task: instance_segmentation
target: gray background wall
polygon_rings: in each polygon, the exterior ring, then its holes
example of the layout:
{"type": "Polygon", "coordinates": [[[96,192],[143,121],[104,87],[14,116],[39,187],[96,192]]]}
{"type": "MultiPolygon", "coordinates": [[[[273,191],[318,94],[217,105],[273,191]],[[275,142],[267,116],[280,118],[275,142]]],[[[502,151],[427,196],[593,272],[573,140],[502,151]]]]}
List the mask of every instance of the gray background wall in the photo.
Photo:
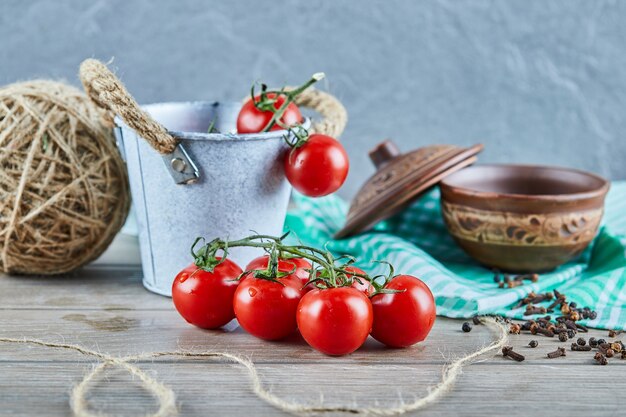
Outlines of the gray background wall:
{"type": "Polygon", "coordinates": [[[351,119],[343,139],[352,160],[351,174],[340,194],[350,197],[373,171],[365,152],[383,138],[393,137],[404,151],[430,143],[470,144],[481,141],[487,146],[480,161],[496,161],[558,164],[593,170],[616,179],[626,179],[626,1],[508,1],[408,1],[392,0],[344,1],[201,1],[181,0],[49,1],[4,0],[0,1],[0,84],[37,77],[62,78],[77,84],[77,67],[83,58],[114,59],[118,73],[140,102],[205,99],[240,99],[254,80],[261,79],[273,85],[298,82],[323,69],[329,77],[323,87],[338,96],[347,107],[351,119]]]}

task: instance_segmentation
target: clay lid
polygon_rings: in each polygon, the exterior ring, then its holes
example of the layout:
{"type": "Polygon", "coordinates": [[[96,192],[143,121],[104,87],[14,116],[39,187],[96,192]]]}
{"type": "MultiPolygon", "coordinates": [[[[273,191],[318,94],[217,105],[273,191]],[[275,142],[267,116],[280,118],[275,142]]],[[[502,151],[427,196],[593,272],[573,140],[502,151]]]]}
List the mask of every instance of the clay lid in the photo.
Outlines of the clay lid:
{"type": "Polygon", "coordinates": [[[481,143],[468,148],[463,148],[451,145],[435,145],[419,148],[403,155],[391,140],[385,140],[370,151],[369,156],[378,170],[362,187],[353,200],[347,216],[346,224],[340,231],[336,233],[335,238],[343,238],[366,230],[380,221],[389,217],[406,207],[431,187],[447,176],[475,162],[476,156],[484,147],[481,143]]]}

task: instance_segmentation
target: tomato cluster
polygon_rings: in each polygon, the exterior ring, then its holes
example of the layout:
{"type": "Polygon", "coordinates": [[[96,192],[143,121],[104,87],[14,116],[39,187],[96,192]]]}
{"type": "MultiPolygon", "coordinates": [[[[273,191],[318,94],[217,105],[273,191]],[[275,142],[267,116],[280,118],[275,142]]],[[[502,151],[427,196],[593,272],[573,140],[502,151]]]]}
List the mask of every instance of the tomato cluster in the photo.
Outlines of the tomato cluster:
{"type": "Polygon", "coordinates": [[[308,134],[301,125],[303,118],[299,108],[291,101],[318,78],[313,78],[310,82],[292,92],[279,91],[275,92],[266,92],[265,85],[261,95],[254,95],[244,103],[238,115],[237,122],[237,131],[241,134],[246,134],[280,130],[290,131],[297,137],[297,141],[290,143],[292,150],[284,157],[284,169],[287,178],[294,188],[303,194],[312,197],[321,197],[337,191],[345,181],[349,170],[349,159],[343,146],[334,138],[321,134],[308,134]]]}
{"type": "Polygon", "coordinates": [[[286,337],[298,330],[306,342],[315,349],[329,355],[342,355],[352,353],[362,345],[370,334],[373,338],[390,347],[407,347],[425,339],[434,323],[436,313],[434,299],[428,287],[418,278],[407,275],[399,275],[388,280],[382,288],[376,289],[365,272],[352,266],[343,268],[342,285],[332,286],[315,284],[320,275],[305,258],[272,259],[269,254],[255,259],[248,264],[245,272],[230,260],[217,258],[219,262],[209,272],[193,264],[181,271],[173,282],[172,292],[174,305],[180,314],[191,324],[208,329],[217,329],[236,317],[243,329],[254,336],[267,340],[278,340],[286,337]]]}

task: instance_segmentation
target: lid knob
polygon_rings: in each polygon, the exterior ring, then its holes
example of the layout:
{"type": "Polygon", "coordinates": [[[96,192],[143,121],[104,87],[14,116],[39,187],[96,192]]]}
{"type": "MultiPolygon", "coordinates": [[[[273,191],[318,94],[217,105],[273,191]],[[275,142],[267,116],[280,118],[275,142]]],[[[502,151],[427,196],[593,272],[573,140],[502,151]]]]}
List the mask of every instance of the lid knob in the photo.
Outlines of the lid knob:
{"type": "Polygon", "coordinates": [[[400,151],[393,141],[388,139],[376,145],[376,147],[369,151],[369,156],[371,160],[374,164],[377,169],[379,169],[384,165],[393,159],[401,155],[400,151]]]}

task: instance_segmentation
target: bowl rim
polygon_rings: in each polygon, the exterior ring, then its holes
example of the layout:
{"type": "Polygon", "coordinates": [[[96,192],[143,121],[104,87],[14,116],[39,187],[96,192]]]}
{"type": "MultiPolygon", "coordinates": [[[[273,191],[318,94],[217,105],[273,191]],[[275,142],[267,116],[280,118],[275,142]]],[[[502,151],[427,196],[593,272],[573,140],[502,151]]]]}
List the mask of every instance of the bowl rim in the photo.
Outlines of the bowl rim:
{"type": "Polygon", "coordinates": [[[505,198],[522,201],[539,201],[566,202],[598,198],[604,197],[608,192],[610,185],[610,181],[599,175],[584,170],[573,168],[558,166],[527,164],[488,163],[490,164],[477,164],[463,169],[444,179],[440,183],[441,187],[446,189],[455,194],[471,197],[494,198],[505,198]],[[480,191],[465,187],[453,185],[449,184],[449,179],[455,174],[459,174],[468,169],[480,168],[481,167],[508,167],[521,168],[546,169],[573,172],[587,176],[598,180],[601,184],[598,188],[588,191],[563,194],[531,194],[507,193],[491,191],[480,191]]]}

